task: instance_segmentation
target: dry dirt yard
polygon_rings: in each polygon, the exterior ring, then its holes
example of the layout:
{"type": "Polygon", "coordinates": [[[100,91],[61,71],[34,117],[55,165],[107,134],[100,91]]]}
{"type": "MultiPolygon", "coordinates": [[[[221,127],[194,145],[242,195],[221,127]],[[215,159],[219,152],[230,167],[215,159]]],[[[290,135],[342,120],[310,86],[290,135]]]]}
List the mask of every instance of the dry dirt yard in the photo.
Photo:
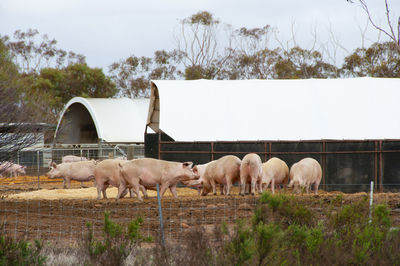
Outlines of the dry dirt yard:
{"type": "MultiPolygon", "coordinates": [[[[81,239],[85,230],[86,222],[91,221],[100,236],[105,211],[109,211],[113,220],[125,224],[136,217],[141,216],[145,218],[142,229],[145,235],[157,236],[159,229],[159,223],[157,199],[155,191],[148,191],[150,198],[140,202],[135,198],[123,198],[118,202],[114,201],[118,189],[112,188],[107,189],[108,199],[96,200],[97,192],[92,182],[72,182],[72,189],[62,189],[62,180],[52,180],[45,177],[40,177],[40,189],[38,189],[38,178],[34,177],[0,178],[0,224],[3,230],[14,236],[18,235],[33,239],[43,239],[60,241],[81,239]]],[[[168,190],[162,200],[163,214],[167,239],[176,239],[186,230],[195,226],[203,226],[211,229],[213,225],[223,222],[233,223],[239,218],[250,218],[258,200],[258,196],[239,196],[237,187],[235,187],[231,196],[218,195],[198,196],[196,189],[178,188],[177,192],[180,198],[174,199],[168,190]]],[[[284,192],[290,194],[300,202],[308,206],[317,213],[322,213],[329,207],[339,208],[344,204],[350,203],[360,199],[370,197],[366,192],[360,193],[347,194],[339,192],[329,192],[321,191],[318,195],[310,194],[294,195],[289,191],[284,192]]],[[[374,204],[385,203],[392,209],[391,213],[393,226],[400,227],[400,193],[374,193],[374,204]]]]}

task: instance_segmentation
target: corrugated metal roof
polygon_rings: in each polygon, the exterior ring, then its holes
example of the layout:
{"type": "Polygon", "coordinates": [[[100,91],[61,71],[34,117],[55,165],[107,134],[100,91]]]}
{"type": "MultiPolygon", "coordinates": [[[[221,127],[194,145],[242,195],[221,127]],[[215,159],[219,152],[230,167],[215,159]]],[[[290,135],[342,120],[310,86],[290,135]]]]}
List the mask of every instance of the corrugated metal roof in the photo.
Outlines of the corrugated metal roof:
{"type": "Polygon", "coordinates": [[[147,121],[147,125],[157,132],[160,129],[177,141],[201,141],[272,140],[369,139],[400,139],[400,79],[370,78],[351,78],[349,79],[268,80],[209,80],[177,81],[153,80],[150,107],[147,121]]]}
{"type": "Polygon", "coordinates": [[[56,136],[61,122],[65,113],[71,105],[78,103],[82,104],[89,112],[93,120],[97,132],[98,138],[107,142],[118,143],[123,143],[144,142],[144,133],[146,125],[146,121],[149,105],[149,99],[138,99],[120,98],[116,99],[102,98],[89,98],[75,97],[66,104],[58,122],[57,129],[55,135],[56,136]]]}

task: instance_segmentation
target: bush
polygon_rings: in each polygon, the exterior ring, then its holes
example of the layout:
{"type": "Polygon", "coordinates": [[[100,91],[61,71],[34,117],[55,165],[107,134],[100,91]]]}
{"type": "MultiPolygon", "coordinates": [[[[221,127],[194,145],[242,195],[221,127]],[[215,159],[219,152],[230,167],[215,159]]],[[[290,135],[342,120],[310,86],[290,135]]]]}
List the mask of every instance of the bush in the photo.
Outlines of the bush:
{"type": "Polygon", "coordinates": [[[40,253],[42,249],[42,243],[36,240],[33,245],[30,243],[23,240],[14,241],[12,238],[0,235],[0,265],[43,265],[47,257],[41,255],[40,253]]]}
{"type": "Polygon", "coordinates": [[[144,220],[140,217],[130,222],[125,231],[122,226],[111,221],[109,212],[105,212],[104,216],[103,239],[99,240],[94,239],[93,228],[91,223],[87,223],[87,227],[88,231],[85,245],[93,264],[102,265],[122,265],[122,264],[128,256],[132,249],[144,241],[148,242],[152,241],[151,237],[146,238],[140,234],[140,227],[144,220]]]}

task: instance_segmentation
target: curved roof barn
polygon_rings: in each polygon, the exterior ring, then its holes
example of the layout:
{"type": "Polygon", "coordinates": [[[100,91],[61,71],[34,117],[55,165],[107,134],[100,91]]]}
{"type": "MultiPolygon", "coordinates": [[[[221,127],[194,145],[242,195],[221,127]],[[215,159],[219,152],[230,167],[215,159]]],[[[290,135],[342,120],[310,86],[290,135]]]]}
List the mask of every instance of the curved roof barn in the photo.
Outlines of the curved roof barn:
{"type": "Polygon", "coordinates": [[[55,134],[55,143],[73,144],[88,143],[97,143],[101,141],[112,143],[137,143],[144,142],[144,135],[146,124],[146,120],[148,109],[149,99],[138,99],[120,98],[116,99],[100,98],[89,98],[75,97],[67,103],[60,117],[55,134]]]}
{"type": "Polygon", "coordinates": [[[204,80],[182,81],[152,80],[151,85],[151,95],[147,126],[157,132],[163,132],[176,141],[223,141],[252,140],[310,140],[333,139],[337,140],[400,139],[400,120],[397,116],[400,112],[400,79],[378,78],[364,78],[287,80],[204,80]]]}

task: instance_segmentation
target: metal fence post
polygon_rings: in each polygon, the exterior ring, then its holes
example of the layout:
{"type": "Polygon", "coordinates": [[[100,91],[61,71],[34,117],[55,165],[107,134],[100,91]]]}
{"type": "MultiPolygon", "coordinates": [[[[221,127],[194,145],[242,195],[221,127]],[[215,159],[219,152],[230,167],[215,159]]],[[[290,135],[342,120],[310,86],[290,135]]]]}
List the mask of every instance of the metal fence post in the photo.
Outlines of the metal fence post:
{"type": "Polygon", "coordinates": [[[160,229],[162,245],[165,248],[164,230],[163,221],[162,212],[160,196],[159,184],[156,184],[157,191],[158,205],[159,214],[160,224],[160,229]]]}
{"type": "Polygon", "coordinates": [[[37,151],[37,169],[38,185],[38,189],[40,189],[40,153],[41,152],[37,151]]]}
{"type": "Polygon", "coordinates": [[[370,206],[369,219],[369,223],[373,222],[372,221],[372,217],[373,201],[373,197],[374,183],[375,182],[371,181],[370,186],[370,206]]]}

